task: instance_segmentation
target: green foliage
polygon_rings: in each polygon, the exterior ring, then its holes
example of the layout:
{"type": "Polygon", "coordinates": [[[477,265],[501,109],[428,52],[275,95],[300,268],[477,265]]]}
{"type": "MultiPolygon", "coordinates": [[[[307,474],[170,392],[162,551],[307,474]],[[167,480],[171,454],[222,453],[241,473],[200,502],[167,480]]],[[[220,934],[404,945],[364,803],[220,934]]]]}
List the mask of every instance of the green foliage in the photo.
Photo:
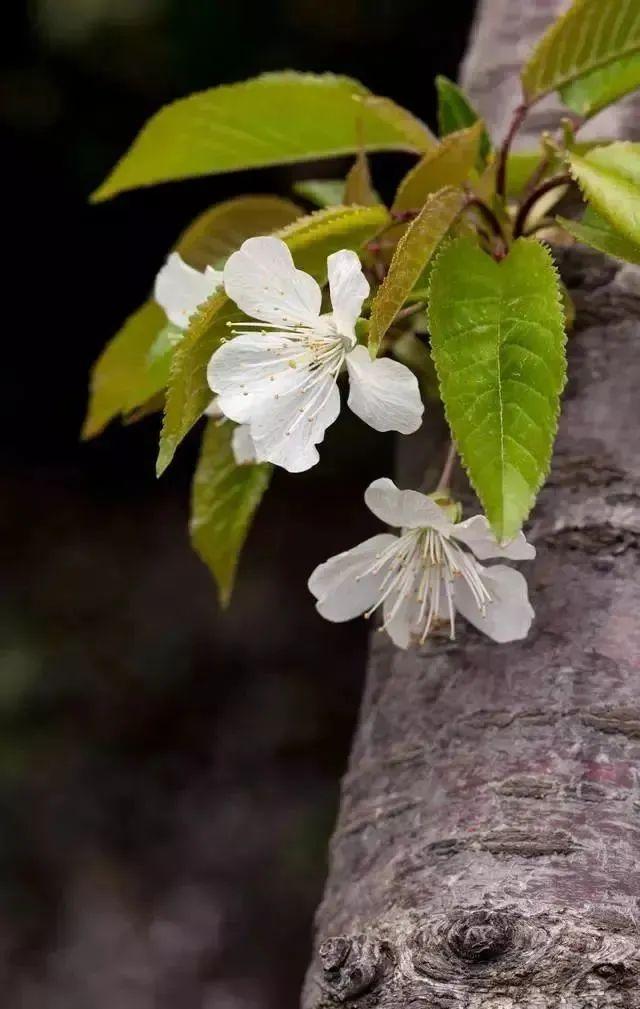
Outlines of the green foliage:
{"type": "Polygon", "coordinates": [[[166,387],[169,378],[171,361],[175,348],[184,335],[184,330],[169,324],[164,326],[157,336],[148,352],[146,360],[146,369],[150,382],[156,390],[162,390],[166,387]]]}
{"type": "Polygon", "coordinates": [[[460,190],[449,186],[428,197],[422,209],[397,244],[386,278],[378,289],[372,305],[370,321],[369,348],[372,357],[376,356],[380,348],[381,342],[393,320],[409,295],[421,274],[433,256],[437,248],[464,206],[465,194],[460,190]]]}
{"type": "Polygon", "coordinates": [[[298,268],[313,275],[321,282],[326,281],[327,257],[340,249],[361,250],[364,243],[388,224],[390,218],[387,209],[381,205],[370,207],[332,207],[301,218],[278,233],[290,248],[298,268]]]}
{"type": "MultiPolygon", "coordinates": [[[[440,74],[435,81],[438,99],[438,121],[440,137],[444,137],[454,132],[465,129],[478,121],[479,117],[463,90],[456,84],[440,74]]],[[[491,151],[491,142],[487,130],[483,129],[480,140],[479,157],[479,169],[484,166],[491,151]]]]}
{"type": "Polygon", "coordinates": [[[173,355],[167,389],[156,471],[159,477],[172,460],[178,446],[209,405],[213,395],[207,384],[206,371],[209,360],[224,340],[230,337],[228,324],[240,319],[241,315],[223,293],[216,293],[200,307],[198,311],[191,319],[188,329],[173,355]]]}
{"type": "Polygon", "coordinates": [[[588,208],[580,222],[558,217],[557,222],[577,240],[602,252],[622,260],[640,265],[640,244],[635,244],[611,228],[608,223],[592,210],[588,208]]]}
{"type": "MultiPolygon", "coordinates": [[[[94,437],[117,415],[130,413],[149,401],[158,402],[156,395],[166,387],[176,333],[169,341],[165,313],[150,299],[133,314],[106,347],[92,368],[89,405],[82,432],[84,438],[94,437]]],[[[193,267],[202,270],[208,265],[218,266],[248,237],[284,228],[301,215],[300,209],[290,201],[272,196],[248,196],[229,200],[210,208],[194,220],[176,242],[175,249],[193,267]]]]}
{"type": "MultiPolygon", "coordinates": [[[[569,108],[585,119],[640,85],[640,0],[576,0],[542,38],[522,71],[524,103],[516,110],[504,150],[494,156],[488,132],[462,89],[444,77],[436,78],[440,143],[413,114],[346,77],[282,72],[210,89],[170,104],[153,116],[92,199],[99,202],[125,190],[160,182],[265,166],[355,155],[345,179],[311,179],[293,184],[294,192],[323,209],[306,217],[293,202],[269,196],[242,197],[209,209],[191,224],[175,246],[187,263],[202,271],[208,264],[219,269],[249,235],[277,234],[288,244],[298,268],[326,283],[328,255],[347,248],[359,252],[374,288],[369,318],[357,320],[356,335],[374,357],[383,349],[415,372],[426,396],[442,398],[452,437],[498,539],[507,543],[520,529],[548,472],[566,374],[565,333],[575,311],[546,247],[532,238],[510,238],[546,215],[564,191],[559,184],[536,189],[537,183],[566,170],[565,159],[589,206],[582,221],[556,220],[571,236],[608,254],[640,265],[640,143],[575,144],[576,124],[564,119],[559,140],[543,134],[538,151],[511,153],[510,144],[531,104],[556,90],[569,108]],[[409,152],[418,158],[397,189],[391,215],[373,187],[367,151],[409,152]],[[505,205],[506,197],[518,197],[518,210],[505,205]]],[[[84,437],[93,436],[118,414],[131,421],[165,405],[156,471],[160,475],[213,398],[206,377],[210,358],[246,319],[221,289],[199,306],[185,330],[175,330],[152,300],[128,319],[94,365],[84,437]]],[[[193,546],[215,577],[222,605],[228,604],[241,550],[273,469],[267,464],[237,465],[233,454],[233,423],[225,418],[207,421],[193,486],[190,531],[193,546]]]]}
{"type": "Polygon", "coordinates": [[[526,100],[530,102],[549,92],[561,89],[582,77],[640,50],[640,6],[637,0],[574,0],[573,4],[561,18],[553,24],[538,44],[523,70],[521,77],[526,100]]]}
{"type": "Polygon", "coordinates": [[[202,272],[207,265],[221,269],[228,256],[249,237],[268,234],[283,228],[303,215],[303,210],[291,201],[280,197],[268,195],[248,195],[227,200],[210,208],[193,221],[181,236],[176,244],[176,249],[187,263],[202,272]]]}
{"type": "Polygon", "coordinates": [[[557,273],[548,250],[533,239],[517,239],[504,261],[496,263],[469,238],[459,238],[447,245],[436,261],[432,274],[429,312],[433,354],[448,421],[462,459],[498,539],[509,541],[520,529],[548,472],[559,413],[559,397],[565,381],[563,310],[557,273]]]}
{"type": "Polygon", "coordinates": [[[114,170],[93,195],[94,202],[104,200],[125,190],[167,181],[250,168],[327,158],[356,152],[361,147],[366,150],[402,150],[414,153],[428,150],[434,142],[429,130],[408,112],[386,99],[377,99],[362,84],[345,77],[284,72],[268,74],[240,83],[209,89],[167,105],[151,118],[114,170]]]}
{"type": "Polygon", "coordinates": [[[98,434],[117,415],[131,411],[158,392],[157,377],[148,366],[148,355],[160,331],[166,323],[164,312],[150,300],[130,316],[116,335],[107,345],[93,366],[90,379],[90,392],[88,409],[82,430],[82,437],[88,439],[98,434]]]}
{"type": "Polygon", "coordinates": [[[363,151],[359,151],[355,161],[345,178],[344,201],[345,205],[372,206],[381,203],[380,198],[373,186],[367,155],[363,151]]]}
{"type": "MultiPolygon", "coordinates": [[[[156,467],[157,474],[161,475],[172,460],[178,446],[205,410],[212,396],[207,383],[206,370],[208,362],[222,340],[230,336],[228,322],[237,321],[241,316],[224,293],[217,293],[201,306],[198,312],[191,320],[186,334],[174,353],[165,406],[165,412],[156,467]]],[[[348,207],[330,208],[302,218],[277,233],[291,249],[298,267],[325,282],[327,255],[344,248],[357,249],[388,222],[388,213],[383,206],[366,208],[348,207]]]]}
{"type": "Polygon", "coordinates": [[[640,53],[635,52],[600,68],[594,70],[561,89],[562,100],[573,111],[586,118],[590,117],[640,86],[640,53]]]}
{"type": "Polygon", "coordinates": [[[446,186],[460,186],[468,179],[476,163],[483,130],[483,123],[479,121],[470,127],[448,135],[437,148],[430,152],[409,171],[400,184],[394,200],[393,210],[397,212],[420,208],[430,194],[434,193],[446,186]]]}
{"type": "Polygon", "coordinates": [[[313,205],[322,209],[332,206],[344,205],[345,201],[345,182],[341,179],[309,179],[296,182],[292,187],[295,194],[303,198],[313,205]]]}
{"type": "Polygon", "coordinates": [[[189,526],[192,546],[212,573],[217,583],[220,601],[224,607],[228,604],[233,587],[239,556],[248,533],[255,512],[269,484],[272,468],[269,464],[236,465],[232,449],[233,424],[209,421],[204,432],[200,455],[192,484],[191,514],[189,526]]]}
{"type": "Polygon", "coordinates": [[[640,144],[622,142],[595,148],[583,157],[572,152],[568,157],[571,173],[579,184],[582,191],[597,212],[618,232],[634,244],[640,244],[640,144]]]}
{"type": "Polygon", "coordinates": [[[510,153],[507,162],[507,195],[511,197],[519,196],[530,178],[542,160],[543,154],[541,150],[532,151],[516,151],[510,153]]]}

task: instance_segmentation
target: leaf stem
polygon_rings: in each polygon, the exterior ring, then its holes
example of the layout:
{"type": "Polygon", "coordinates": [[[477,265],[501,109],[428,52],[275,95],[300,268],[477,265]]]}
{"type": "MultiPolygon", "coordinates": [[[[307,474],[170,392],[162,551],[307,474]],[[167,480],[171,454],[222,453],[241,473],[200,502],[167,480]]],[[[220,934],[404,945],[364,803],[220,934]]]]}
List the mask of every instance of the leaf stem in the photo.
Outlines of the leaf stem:
{"type": "Polygon", "coordinates": [[[508,156],[514,139],[524,120],[530,108],[526,102],[522,102],[514,111],[510,125],[499,152],[496,177],[496,191],[498,196],[504,200],[506,195],[507,165],[508,156]]]}
{"type": "Polygon", "coordinates": [[[520,206],[514,224],[514,239],[524,234],[524,230],[528,216],[535,205],[542,196],[556,188],[572,184],[573,180],[569,172],[554,176],[542,183],[525,197],[520,206]]]}
{"type": "Polygon", "coordinates": [[[409,317],[425,309],[425,301],[419,301],[414,304],[401,309],[396,315],[394,319],[394,323],[409,317]]]}
{"type": "Polygon", "coordinates": [[[470,196],[465,204],[463,209],[477,209],[481,214],[490,227],[493,234],[498,241],[497,248],[493,250],[494,257],[498,260],[504,258],[508,249],[508,244],[501,224],[497,216],[491,208],[482,200],[475,196],[470,196]]]}
{"type": "Polygon", "coordinates": [[[470,208],[477,209],[482,215],[491,228],[492,232],[497,236],[504,240],[505,236],[499,220],[494,212],[484,201],[479,198],[474,196],[470,196],[465,205],[465,209],[470,208]]]}
{"type": "Polygon", "coordinates": [[[449,445],[447,456],[436,489],[436,493],[448,490],[453,471],[457,458],[457,451],[455,443],[452,439],[449,445]]]}

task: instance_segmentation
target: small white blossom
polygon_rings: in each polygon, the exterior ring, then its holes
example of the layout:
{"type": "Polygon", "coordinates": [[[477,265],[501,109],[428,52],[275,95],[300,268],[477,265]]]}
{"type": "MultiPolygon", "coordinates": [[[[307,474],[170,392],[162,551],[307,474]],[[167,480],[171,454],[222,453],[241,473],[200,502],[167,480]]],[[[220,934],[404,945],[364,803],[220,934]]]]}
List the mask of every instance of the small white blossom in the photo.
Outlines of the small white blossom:
{"type": "Polygon", "coordinates": [[[297,473],[312,467],[319,459],[316,447],[341,410],[337,379],[345,365],[350,377],[349,407],[377,431],[395,430],[407,434],[419,428],[423,409],[416,377],[403,364],[387,359],[371,360],[366,349],[356,344],[355,325],[369,288],[357,255],[345,249],[328,257],[328,279],[333,312],[321,315],[321,289],[312,277],[296,268],[286,244],[275,237],[250,238],[228,259],[224,271],[225,292],[245,314],[259,322],[239,322],[236,335],[215,352],[208,366],[208,381],[225,415],[242,424],[248,424],[258,458],[297,473]]]}
{"type": "Polygon", "coordinates": [[[198,307],[218,289],[222,286],[223,273],[208,266],[203,273],[184,262],[178,252],[170,254],[156,277],[154,292],[154,300],[162,307],[170,322],[180,329],[186,329],[190,318],[198,307]]]}
{"type": "Polygon", "coordinates": [[[383,625],[396,645],[405,649],[412,643],[423,643],[432,629],[442,621],[449,622],[450,636],[454,637],[456,611],[495,641],[504,642],[521,639],[528,633],[534,614],[528,598],[527,584],[521,573],[506,565],[484,567],[477,559],[502,558],[512,560],[525,560],[535,557],[535,550],[520,532],[506,547],[498,544],[485,517],[477,515],[463,522],[452,522],[451,510],[440,507],[432,498],[412,490],[400,491],[391,480],[384,478],[371,483],[365,494],[365,502],[372,512],[385,523],[400,529],[400,535],[380,534],[329,560],[315,569],[308,582],[320,614],[330,621],[343,622],[361,614],[369,615],[381,605],[383,610],[383,625]]]}
{"type": "MultiPolygon", "coordinates": [[[[203,273],[193,268],[184,262],[178,253],[171,253],[156,277],[154,296],[155,300],[163,309],[169,321],[181,331],[188,326],[189,320],[200,304],[222,287],[223,273],[208,266],[203,273]]],[[[232,435],[232,449],[236,463],[240,465],[256,462],[255,450],[248,427],[241,425],[235,428],[232,435]]],[[[204,411],[205,415],[215,419],[222,419],[224,415],[215,396],[208,408],[204,411]]]]}

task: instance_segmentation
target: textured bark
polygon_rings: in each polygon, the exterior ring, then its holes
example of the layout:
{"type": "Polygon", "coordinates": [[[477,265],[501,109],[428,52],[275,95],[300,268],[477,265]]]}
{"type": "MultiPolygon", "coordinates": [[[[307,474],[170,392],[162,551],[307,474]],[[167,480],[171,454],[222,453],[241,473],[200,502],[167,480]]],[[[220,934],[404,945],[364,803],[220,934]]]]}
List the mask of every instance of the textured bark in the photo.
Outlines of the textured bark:
{"type": "MultiPolygon", "coordinates": [[[[527,571],[537,618],[526,642],[497,646],[460,622],[458,641],[437,640],[413,652],[398,652],[384,634],[375,634],[362,710],[331,848],[329,880],[317,918],[316,949],[303,994],[303,1009],[325,1009],[337,1005],[393,1009],[640,1009],[640,790],[640,588],[638,554],[640,539],[640,271],[585,251],[568,250],[561,255],[562,274],[578,305],[577,324],[569,344],[570,373],[551,477],[537,504],[529,532],[539,554],[527,571]]],[[[475,46],[466,64],[466,80],[495,125],[517,100],[515,87],[500,86],[559,5],[528,0],[485,0],[475,46]],[[500,28],[492,42],[489,21],[500,28]]],[[[409,439],[400,468],[403,485],[417,485],[435,434],[409,439]]],[[[607,134],[627,129],[625,113],[616,113],[607,134]]]]}

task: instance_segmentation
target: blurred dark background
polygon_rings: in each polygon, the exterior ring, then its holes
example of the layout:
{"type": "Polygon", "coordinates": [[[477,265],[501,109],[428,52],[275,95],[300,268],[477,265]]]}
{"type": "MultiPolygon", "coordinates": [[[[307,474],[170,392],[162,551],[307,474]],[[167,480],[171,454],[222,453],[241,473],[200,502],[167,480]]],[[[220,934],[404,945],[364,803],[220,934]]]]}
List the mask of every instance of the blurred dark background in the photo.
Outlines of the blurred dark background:
{"type": "MultiPolygon", "coordinates": [[[[86,199],[149,115],[163,103],[190,91],[280,68],[343,72],[400,101],[434,125],[434,74],[455,75],[472,18],[473,0],[263,0],[34,0],[29,5],[9,0],[3,6],[0,124],[2,129],[3,329],[0,664],[0,1004],[3,1009],[266,1009],[294,1007],[309,951],[312,914],[321,894],[328,840],[362,684],[368,632],[364,622],[339,627],[320,622],[304,583],[314,564],[376,530],[361,501],[368,481],[391,471],[392,445],[356,421],[335,424],[323,448],[321,465],[304,476],[278,475],[251,534],[232,608],[221,616],[208,575],[188,546],[185,527],[197,439],[192,437],[160,483],[153,477],[158,418],[125,429],[115,424],[96,442],[79,443],[89,365],[124,319],[144,298],[168,247],[195,214],[220,199],[244,192],[288,192],[293,179],[336,172],[326,165],[248,173],[157,187],[92,208],[86,199]]],[[[389,194],[405,162],[385,155],[375,159],[375,182],[389,194]]]]}

